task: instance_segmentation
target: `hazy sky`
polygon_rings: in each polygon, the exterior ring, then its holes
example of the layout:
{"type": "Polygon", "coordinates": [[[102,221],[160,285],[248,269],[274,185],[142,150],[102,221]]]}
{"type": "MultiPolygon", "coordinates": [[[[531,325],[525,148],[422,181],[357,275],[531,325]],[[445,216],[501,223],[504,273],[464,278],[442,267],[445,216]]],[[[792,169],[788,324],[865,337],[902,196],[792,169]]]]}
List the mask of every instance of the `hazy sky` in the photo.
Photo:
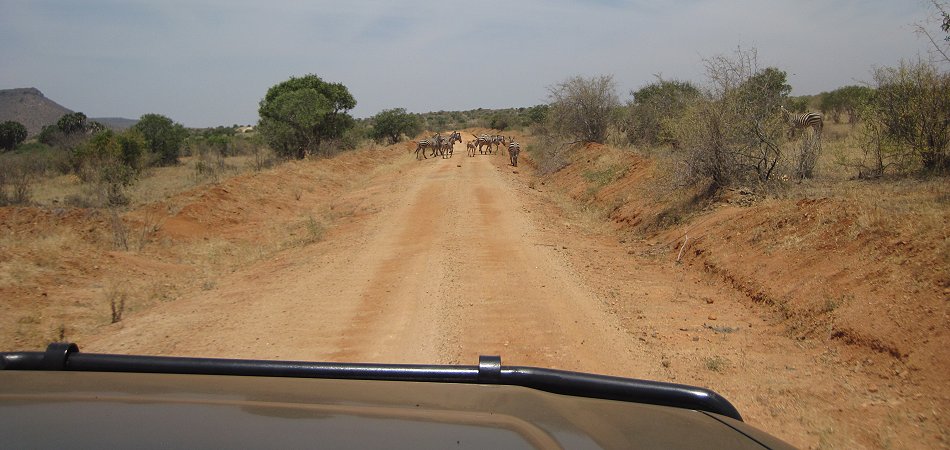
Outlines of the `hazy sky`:
{"type": "Polygon", "coordinates": [[[258,103],[269,87],[291,77],[310,73],[346,85],[359,103],[352,114],[366,118],[384,109],[403,107],[412,112],[529,106],[547,102],[547,87],[575,75],[612,74],[625,101],[629,92],[655,80],[654,73],[666,78],[703,82],[703,58],[732,53],[738,46],[757,49],[761,66],[775,66],[787,72],[794,94],[811,94],[869,80],[872,67],[889,66],[925,53],[929,44],[914,34],[912,24],[927,18],[927,4],[920,0],[726,0],[722,1],[568,0],[389,1],[237,0],[0,0],[0,89],[34,86],[55,102],[93,117],[112,116],[136,118],[146,113],[161,113],[190,127],[255,123],[258,103]]]}

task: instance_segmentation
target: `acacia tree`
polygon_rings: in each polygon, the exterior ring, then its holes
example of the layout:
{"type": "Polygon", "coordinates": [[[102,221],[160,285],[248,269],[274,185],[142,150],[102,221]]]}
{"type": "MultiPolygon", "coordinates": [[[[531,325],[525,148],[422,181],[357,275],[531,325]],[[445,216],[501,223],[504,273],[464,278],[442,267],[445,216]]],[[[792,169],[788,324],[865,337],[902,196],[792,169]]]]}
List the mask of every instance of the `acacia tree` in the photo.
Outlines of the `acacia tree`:
{"type": "Polygon", "coordinates": [[[616,91],[613,77],[609,75],[602,75],[597,77],[587,78],[576,76],[549,88],[550,108],[547,116],[552,122],[552,127],[564,134],[585,142],[605,143],[615,110],[621,105],[616,91]]]}
{"type": "Polygon", "coordinates": [[[342,83],[326,83],[316,75],[309,74],[302,77],[293,77],[270,88],[259,104],[259,129],[262,136],[278,155],[285,157],[303,158],[317,150],[322,142],[341,138],[346,130],[353,127],[355,121],[347,112],[356,106],[356,101],[342,83]]]}
{"type": "Polygon", "coordinates": [[[158,157],[157,163],[164,166],[175,165],[179,163],[180,150],[184,141],[187,136],[187,132],[183,125],[174,122],[168,117],[158,114],[144,114],[132,128],[142,134],[150,151],[158,157]]]}
{"type": "Polygon", "coordinates": [[[398,142],[402,133],[412,137],[420,131],[421,126],[417,116],[407,113],[404,108],[396,108],[382,111],[373,117],[374,124],[372,133],[372,137],[377,140],[388,139],[390,144],[394,144],[398,142]]]}
{"type": "Polygon", "coordinates": [[[26,127],[20,123],[15,121],[7,121],[0,124],[0,149],[5,150],[13,150],[25,140],[28,134],[26,127]]]}

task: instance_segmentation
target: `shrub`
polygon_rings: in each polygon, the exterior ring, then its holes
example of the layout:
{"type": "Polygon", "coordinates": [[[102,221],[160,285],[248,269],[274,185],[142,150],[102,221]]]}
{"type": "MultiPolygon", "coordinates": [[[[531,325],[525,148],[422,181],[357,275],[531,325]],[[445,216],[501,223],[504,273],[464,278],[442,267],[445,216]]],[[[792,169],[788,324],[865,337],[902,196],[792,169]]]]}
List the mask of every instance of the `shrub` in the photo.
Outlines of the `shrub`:
{"type": "Polygon", "coordinates": [[[551,126],[556,132],[584,142],[604,143],[615,111],[620,105],[612,76],[602,75],[598,77],[586,78],[576,76],[549,88],[550,107],[547,116],[551,126]]]}
{"type": "Polygon", "coordinates": [[[634,99],[627,105],[627,122],[626,133],[629,142],[649,145],[674,144],[673,133],[669,128],[670,122],[682,116],[689,104],[699,99],[700,93],[699,89],[690,82],[668,81],[662,79],[631,93],[634,99]]]}
{"type": "Polygon", "coordinates": [[[15,121],[7,121],[0,124],[0,150],[12,150],[25,141],[28,133],[26,127],[20,123],[15,121]]]}
{"type": "Polygon", "coordinates": [[[869,130],[866,143],[868,147],[879,150],[872,151],[872,168],[881,176],[888,160],[904,159],[909,155],[916,160],[924,172],[945,174],[950,171],[950,113],[950,73],[939,71],[932,63],[919,61],[915,63],[903,63],[898,67],[886,67],[875,70],[874,79],[877,88],[866,111],[866,123],[869,130]]]}
{"type": "Polygon", "coordinates": [[[673,122],[674,138],[682,148],[683,164],[687,168],[686,179],[693,184],[708,179],[718,188],[752,180],[767,181],[772,177],[781,158],[780,143],[786,124],[779,111],[792,88],[786,83],[786,73],[775,68],[758,69],[756,52],[739,49],[733,57],[719,56],[705,61],[708,85],[703,96],[687,108],[681,117],[673,122]]]}

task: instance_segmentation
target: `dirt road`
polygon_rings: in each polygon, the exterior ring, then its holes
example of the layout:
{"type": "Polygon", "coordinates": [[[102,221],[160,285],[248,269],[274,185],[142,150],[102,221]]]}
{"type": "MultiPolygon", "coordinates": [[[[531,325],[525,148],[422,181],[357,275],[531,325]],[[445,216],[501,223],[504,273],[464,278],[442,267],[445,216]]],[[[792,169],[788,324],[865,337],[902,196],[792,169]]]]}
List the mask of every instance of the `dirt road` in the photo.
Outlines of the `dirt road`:
{"type": "Polygon", "coordinates": [[[259,264],[219,282],[217,289],[167,305],[129,320],[115,333],[87,343],[88,350],[264,358],[296,358],[324,360],[435,363],[475,363],[479,354],[502,354],[506,363],[529,364],[619,374],[631,372],[617,356],[636,346],[615,320],[562,262],[550,257],[549,244],[542,243],[510,182],[489,157],[456,158],[418,164],[390,184],[369,187],[351,194],[379,211],[337,229],[321,244],[259,264]]]}
{"type": "MultiPolygon", "coordinates": [[[[838,348],[791,338],[767,313],[750,306],[740,292],[650,253],[651,242],[629,242],[596,230],[592,222],[563,213],[554,194],[506,164],[504,156],[467,157],[459,144],[454,158],[415,162],[407,154],[395,155],[392,170],[383,170],[330,203],[335,220],[319,242],[283,251],[217,279],[213,286],[189,292],[172,302],[162,303],[78,339],[84,351],[216,357],[407,363],[474,364],[479,354],[500,354],[504,364],[532,365],[699,385],[715,389],[735,403],[748,422],[801,447],[880,447],[934,437],[942,419],[929,417],[927,404],[943,404],[939,394],[903,403],[913,393],[875,381],[873,374],[845,361],[838,348]]],[[[885,356],[865,363],[888,364],[885,356]]]]}

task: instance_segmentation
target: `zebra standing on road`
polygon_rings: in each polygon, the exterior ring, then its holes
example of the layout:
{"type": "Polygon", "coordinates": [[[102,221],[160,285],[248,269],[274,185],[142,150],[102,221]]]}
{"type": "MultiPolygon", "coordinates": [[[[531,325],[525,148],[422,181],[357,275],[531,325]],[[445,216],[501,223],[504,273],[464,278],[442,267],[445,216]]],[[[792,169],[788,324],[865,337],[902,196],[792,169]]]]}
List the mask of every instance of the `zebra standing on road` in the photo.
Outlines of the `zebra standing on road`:
{"type": "Polygon", "coordinates": [[[443,141],[440,146],[440,152],[443,158],[449,158],[454,155],[454,144],[462,140],[460,132],[454,131],[449,138],[444,140],[443,141]]]}
{"type": "Polygon", "coordinates": [[[512,140],[511,140],[508,146],[508,150],[511,164],[514,168],[518,166],[518,157],[521,151],[520,144],[512,140]]]}
{"type": "Polygon", "coordinates": [[[491,154],[492,152],[493,137],[486,134],[482,134],[481,136],[477,136],[473,135],[476,139],[476,145],[480,154],[488,153],[491,154]],[[483,147],[487,147],[487,151],[483,151],[483,147]]]}
{"type": "Polygon", "coordinates": [[[491,136],[492,142],[492,143],[495,147],[495,151],[498,152],[500,148],[504,148],[506,144],[506,138],[502,135],[493,135],[495,136],[491,136]]]}
{"type": "Polygon", "coordinates": [[[793,135],[796,130],[811,127],[813,130],[816,136],[820,136],[823,129],[823,119],[821,114],[816,112],[808,112],[801,114],[792,114],[782,106],[780,106],[786,120],[791,127],[789,131],[789,138],[793,135]]]}
{"type": "Polygon", "coordinates": [[[437,149],[441,142],[441,137],[438,133],[430,139],[425,139],[418,141],[416,151],[415,149],[416,159],[418,160],[423,159],[427,159],[425,152],[426,149],[432,149],[433,153],[437,149]]]}
{"type": "Polygon", "coordinates": [[[476,144],[476,140],[471,140],[466,142],[466,146],[468,151],[468,156],[470,157],[474,157],[477,146],[476,144]]]}

